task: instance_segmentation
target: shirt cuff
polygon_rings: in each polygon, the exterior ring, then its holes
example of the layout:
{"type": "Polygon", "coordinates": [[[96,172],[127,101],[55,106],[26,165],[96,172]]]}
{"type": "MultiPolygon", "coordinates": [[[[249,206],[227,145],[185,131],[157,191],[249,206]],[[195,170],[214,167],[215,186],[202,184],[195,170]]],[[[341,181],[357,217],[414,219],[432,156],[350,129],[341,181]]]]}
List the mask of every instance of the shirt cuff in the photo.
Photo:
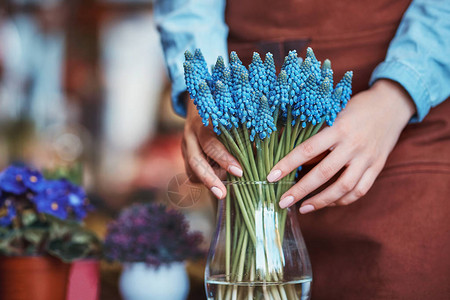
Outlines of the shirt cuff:
{"type": "Polygon", "coordinates": [[[422,121],[429,111],[431,107],[430,98],[430,93],[426,85],[419,72],[412,67],[402,62],[395,60],[380,63],[373,72],[369,84],[372,85],[377,79],[389,79],[398,83],[408,92],[415,104],[416,108],[416,113],[409,122],[414,123],[422,121]]]}
{"type": "Polygon", "coordinates": [[[175,112],[175,113],[182,117],[186,117],[187,112],[186,99],[185,93],[187,92],[186,87],[184,83],[184,77],[180,77],[182,78],[177,78],[176,80],[172,80],[172,88],[171,86],[172,92],[171,90],[172,105],[175,112]]]}

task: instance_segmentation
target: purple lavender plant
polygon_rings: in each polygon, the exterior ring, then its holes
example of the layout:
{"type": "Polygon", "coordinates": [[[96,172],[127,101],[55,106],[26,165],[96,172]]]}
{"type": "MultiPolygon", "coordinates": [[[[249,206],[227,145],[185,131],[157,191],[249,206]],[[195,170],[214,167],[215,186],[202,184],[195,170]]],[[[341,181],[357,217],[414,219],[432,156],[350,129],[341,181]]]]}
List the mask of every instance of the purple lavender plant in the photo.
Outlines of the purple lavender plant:
{"type": "Polygon", "coordinates": [[[199,247],[203,240],[202,235],[198,232],[189,232],[189,225],[184,216],[180,213],[174,210],[167,210],[165,206],[154,204],[136,204],[124,210],[116,220],[109,224],[106,238],[104,244],[104,251],[106,258],[112,261],[127,262],[145,262],[150,265],[157,267],[163,264],[168,264],[172,262],[179,262],[189,259],[194,259],[202,257],[204,253],[199,247]]]}

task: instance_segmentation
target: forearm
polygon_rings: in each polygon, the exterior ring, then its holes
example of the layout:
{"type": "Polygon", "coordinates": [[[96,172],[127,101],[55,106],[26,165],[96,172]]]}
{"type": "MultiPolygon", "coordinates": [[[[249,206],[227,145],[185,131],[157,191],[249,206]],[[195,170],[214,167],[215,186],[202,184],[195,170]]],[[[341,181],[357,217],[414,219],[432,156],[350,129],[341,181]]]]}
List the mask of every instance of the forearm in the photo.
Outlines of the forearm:
{"type": "Polygon", "coordinates": [[[224,20],[225,0],[219,0],[215,1],[207,0],[160,0],[155,2],[155,17],[163,48],[166,62],[172,83],[172,99],[175,112],[182,116],[186,116],[186,109],[184,101],[185,96],[183,94],[186,90],[183,73],[184,52],[188,50],[193,53],[196,48],[201,48],[208,66],[214,64],[216,57],[220,55],[227,59],[227,48],[226,41],[228,30],[224,20]]]}
{"type": "Polygon", "coordinates": [[[450,1],[428,0],[414,0],[405,14],[394,38],[389,47],[385,61],[376,68],[372,75],[371,84],[380,79],[389,79],[400,84],[408,93],[415,104],[416,112],[411,121],[421,121],[432,107],[436,106],[450,96],[450,54],[450,10],[450,1]]]}

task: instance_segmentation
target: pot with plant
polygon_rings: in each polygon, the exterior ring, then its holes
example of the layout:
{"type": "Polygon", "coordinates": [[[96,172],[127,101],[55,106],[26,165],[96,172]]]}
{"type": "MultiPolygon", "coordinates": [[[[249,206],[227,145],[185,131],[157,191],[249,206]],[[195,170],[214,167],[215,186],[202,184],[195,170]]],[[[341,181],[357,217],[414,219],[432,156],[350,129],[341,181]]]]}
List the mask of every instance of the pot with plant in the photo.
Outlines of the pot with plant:
{"type": "Polygon", "coordinates": [[[61,300],[66,299],[70,263],[76,260],[96,257],[100,253],[101,243],[95,235],[82,227],[81,222],[92,207],[89,202],[83,189],[65,179],[53,180],[48,180],[37,170],[28,167],[10,166],[0,173],[0,300],[61,300]]]}
{"type": "Polygon", "coordinates": [[[182,214],[174,210],[168,210],[164,205],[150,204],[136,204],[124,210],[116,220],[109,224],[104,246],[105,255],[107,259],[123,263],[123,271],[120,278],[120,290],[125,300],[145,300],[154,299],[177,300],[186,299],[189,289],[189,282],[184,262],[188,259],[195,259],[204,255],[199,246],[203,240],[199,232],[190,232],[188,223],[182,214]]]}

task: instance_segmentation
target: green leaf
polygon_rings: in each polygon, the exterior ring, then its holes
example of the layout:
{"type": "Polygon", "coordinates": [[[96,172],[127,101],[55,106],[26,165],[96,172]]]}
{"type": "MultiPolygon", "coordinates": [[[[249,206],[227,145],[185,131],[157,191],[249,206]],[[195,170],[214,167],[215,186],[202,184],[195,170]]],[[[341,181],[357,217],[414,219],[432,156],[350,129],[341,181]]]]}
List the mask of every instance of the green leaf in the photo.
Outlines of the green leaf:
{"type": "Polygon", "coordinates": [[[30,210],[31,211],[26,211],[22,212],[22,216],[21,217],[22,222],[25,227],[30,226],[38,220],[36,213],[30,210]]]}
{"type": "Polygon", "coordinates": [[[37,245],[39,245],[48,234],[48,231],[45,229],[31,228],[27,228],[23,230],[23,235],[25,239],[26,240],[30,243],[36,246],[37,245]]]}
{"type": "Polygon", "coordinates": [[[0,254],[8,256],[19,255],[23,254],[22,240],[23,242],[23,233],[19,230],[9,230],[9,232],[3,235],[1,239],[0,240],[0,254]]]}
{"type": "Polygon", "coordinates": [[[47,249],[50,254],[55,256],[66,262],[71,262],[77,259],[85,258],[89,251],[89,247],[85,244],[81,244],[75,243],[59,240],[55,240],[50,242],[47,249]]]}

